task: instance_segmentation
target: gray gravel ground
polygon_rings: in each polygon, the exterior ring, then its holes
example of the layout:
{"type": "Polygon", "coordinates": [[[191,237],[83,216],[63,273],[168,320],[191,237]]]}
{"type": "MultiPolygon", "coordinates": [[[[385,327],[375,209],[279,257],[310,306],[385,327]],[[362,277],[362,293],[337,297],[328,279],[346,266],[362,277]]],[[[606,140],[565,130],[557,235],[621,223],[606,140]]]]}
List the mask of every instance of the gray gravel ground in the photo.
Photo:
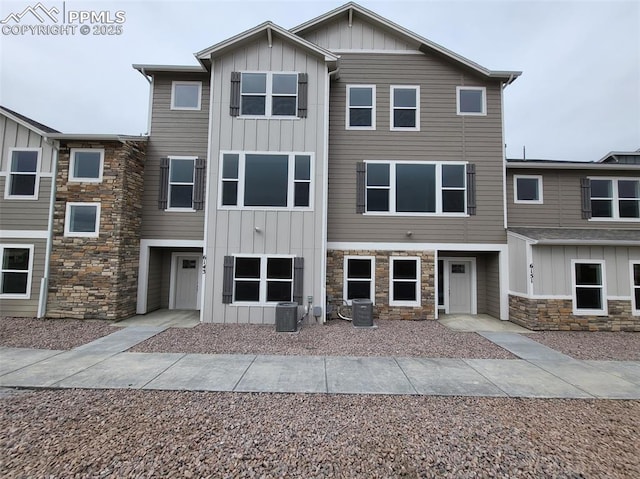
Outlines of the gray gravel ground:
{"type": "Polygon", "coordinates": [[[554,349],[580,360],[627,360],[640,361],[640,332],[595,332],[545,331],[529,335],[530,338],[554,349]]]}
{"type": "Polygon", "coordinates": [[[312,323],[302,327],[298,333],[288,333],[276,332],[274,325],[224,325],[202,324],[190,329],[169,329],[130,349],[137,352],[172,352],[214,354],[226,353],[249,354],[312,355],[370,356],[410,356],[487,359],[515,359],[512,354],[475,333],[454,332],[434,321],[414,321],[384,320],[376,321],[377,329],[356,329],[347,321],[333,320],[324,325],[312,323]]]}
{"type": "Polygon", "coordinates": [[[42,349],[65,350],[71,349],[117,331],[110,322],[97,320],[48,319],[43,320],[28,318],[0,317],[0,346],[20,348],[37,348],[42,349]]]}
{"type": "Polygon", "coordinates": [[[640,478],[640,401],[554,400],[385,396],[205,393],[129,391],[43,390],[0,398],[0,477],[23,478],[147,477],[226,478],[280,477],[393,478],[397,477],[452,478],[640,478]]]}

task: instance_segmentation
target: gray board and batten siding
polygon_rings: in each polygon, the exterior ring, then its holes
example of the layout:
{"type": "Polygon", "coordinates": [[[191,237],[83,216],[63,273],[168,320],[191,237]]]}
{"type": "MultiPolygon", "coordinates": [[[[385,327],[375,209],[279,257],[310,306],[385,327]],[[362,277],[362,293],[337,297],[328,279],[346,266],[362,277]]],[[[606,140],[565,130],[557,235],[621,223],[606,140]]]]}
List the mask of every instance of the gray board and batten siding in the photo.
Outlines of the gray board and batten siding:
{"type": "Polygon", "coordinates": [[[155,73],[152,84],[153,96],[151,119],[151,130],[147,147],[147,157],[145,165],[145,181],[143,203],[142,239],[202,240],[204,236],[204,209],[192,212],[176,211],[167,211],[159,208],[158,201],[161,185],[161,160],[170,156],[189,156],[207,160],[207,150],[209,119],[209,73],[155,73]],[[201,96],[201,108],[197,110],[171,110],[171,104],[172,81],[202,81],[201,96]]]}
{"type": "Polygon", "coordinates": [[[326,182],[324,178],[325,95],[328,70],[323,58],[274,34],[271,48],[267,43],[266,33],[256,40],[247,42],[215,59],[213,75],[213,124],[217,126],[212,131],[208,202],[210,206],[207,236],[207,276],[205,290],[204,321],[229,322],[273,323],[275,319],[275,307],[261,305],[241,306],[222,304],[223,264],[225,256],[247,254],[277,254],[304,257],[304,296],[313,295],[315,304],[321,304],[324,287],[322,280],[322,265],[324,261],[323,195],[326,182]],[[219,173],[221,152],[284,152],[309,153],[313,160],[311,209],[297,211],[268,209],[226,209],[219,206],[219,173]],[[308,74],[307,118],[293,119],[262,119],[235,117],[230,116],[231,73],[243,71],[299,72],[308,74]]]}
{"type": "Polygon", "coordinates": [[[500,82],[484,80],[433,54],[348,54],[341,55],[339,80],[332,83],[330,104],[329,193],[328,237],[330,242],[359,242],[372,240],[391,242],[406,241],[405,232],[413,231],[411,242],[506,243],[504,225],[502,123],[501,112],[502,91],[500,82]],[[476,166],[476,216],[458,217],[430,216],[380,216],[356,214],[356,163],[369,160],[434,161],[464,161],[476,166]],[[376,84],[376,130],[345,130],[346,102],[346,84],[376,84]],[[420,85],[420,131],[390,131],[390,85],[420,85]],[[456,86],[486,86],[487,116],[459,116],[456,110],[456,86]]]}

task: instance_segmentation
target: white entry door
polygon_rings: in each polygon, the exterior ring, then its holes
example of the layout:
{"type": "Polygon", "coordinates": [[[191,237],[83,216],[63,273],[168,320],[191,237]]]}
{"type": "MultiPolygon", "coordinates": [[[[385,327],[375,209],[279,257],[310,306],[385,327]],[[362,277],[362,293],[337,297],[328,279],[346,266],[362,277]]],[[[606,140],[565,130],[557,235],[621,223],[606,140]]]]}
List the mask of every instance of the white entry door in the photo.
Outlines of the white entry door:
{"type": "Polygon", "coordinates": [[[474,309],[472,298],[472,261],[464,261],[452,260],[448,262],[448,272],[449,292],[448,313],[463,313],[472,314],[474,309]]]}
{"type": "Polygon", "coordinates": [[[173,309],[198,310],[200,307],[200,291],[201,269],[201,255],[176,255],[174,258],[174,285],[173,289],[174,293],[173,309]]]}

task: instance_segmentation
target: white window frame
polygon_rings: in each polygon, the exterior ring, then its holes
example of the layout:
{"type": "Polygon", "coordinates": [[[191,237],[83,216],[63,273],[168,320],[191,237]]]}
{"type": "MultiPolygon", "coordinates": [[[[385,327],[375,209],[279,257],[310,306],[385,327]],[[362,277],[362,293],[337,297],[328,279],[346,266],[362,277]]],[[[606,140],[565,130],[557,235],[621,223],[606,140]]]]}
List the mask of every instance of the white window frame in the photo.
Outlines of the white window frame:
{"type": "MultiPolygon", "coordinates": [[[[298,115],[299,95],[299,91],[298,78],[299,72],[291,71],[276,71],[272,72],[268,71],[242,71],[241,74],[240,93],[239,118],[248,119],[263,119],[267,118],[272,119],[279,119],[290,120],[301,119],[298,115]],[[242,98],[244,95],[242,92],[242,74],[266,74],[265,97],[265,115],[248,115],[242,113],[242,98]],[[296,102],[295,115],[272,115],[273,97],[273,75],[296,75],[296,95],[295,93],[296,102]]],[[[274,96],[294,96],[290,94],[278,94],[274,96]]],[[[245,95],[254,96],[258,94],[247,94],[245,95]]]]}
{"type": "Polygon", "coordinates": [[[198,157],[188,156],[169,156],[169,166],[167,192],[167,207],[164,211],[183,212],[194,212],[196,211],[193,205],[193,196],[195,192],[196,161],[198,157]],[[171,182],[171,175],[173,160],[190,160],[193,164],[192,182],[171,182]],[[171,207],[171,199],[172,185],[183,186],[191,185],[192,189],[192,207],[171,207]]]}
{"type": "Polygon", "coordinates": [[[635,297],[635,291],[636,289],[640,290],[640,284],[636,285],[634,279],[634,265],[640,266],[640,260],[630,260],[630,285],[631,307],[632,315],[636,316],[640,316],[640,303],[636,304],[635,297]]]}
{"type": "MultiPolygon", "coordinates": [[[[233,294],[231,306],[276,306],[280,301],[266,301],[267,295],[267,265],[268,259],[276,258],[277,259],[291,259],[292,270],[291,279],[291,297],[293,301],[293,293],[295,269],[295,255],[273,254],[237,254],[233,256],[234,260],[233,275],[233,294]],[[240,278],[239,281],[250,281],[252,282],[259,281],[259,301],[255,302],[251,301],[235,301],[235,286],[237,281],[235,264],[236,258],[260,258],[260,279],[250,278],[240,278]]],[[[285,281],[283,280],[273,279],[279,281],[285,281]]]]}
{"type": "Polygon", "coordinates": [[[7,171],[5,179],[5,193],[4,198],[14,200],[38,200],[41,172],[42,148],[37,147],[12,147],[8,149],[8,158],[7,171]],[[36,151],[38,154],[37,158],[36,173],[16,173],[12,172],[13,154],[14,151],[36,151]],[[35,175],[35,180],[34,195],[12,195],[9,193],[13,174],[35,175]]]}
{"type": "Polygon", "coordinates": [[[487,102],[486,87],[468,86],[456,86],[456,107],[457,115],[462,116],[487,116],[487,102]],[[482,112],[462,112],[460,108],[460,92],[464,90],[482,91],[482,112]]]}
{"type": "Polygon", "coordinates": [[[364,164],[389,164],[389,178],[390,182],[389,187],[384,186],[368,187],[366,184],[366,177],[367,173],[365,167],[365,215],[380,216],[428,216],[451,217],[464,217],[469,216],[467,209],[467,178],[466,171],[468,162],[444,162],[422,161],[379,160],[367,160],[364,164]],[[435,165],[435,171],[436,205],[435,212],[396,212],[396,164],[406,165],[404,164],[435,165]],[[465,166],[464,184],[464,188],[448,187],[443,188],[442,183],[442,166],[455,166],[465,166]],[[369,188],[374,189],[385,189],[389,191],[389,211],[368,211],[367,198],[367,191],[369,188]],[[443,212],[442,199],[442,192],[448,190],[464,190],[464,212],[443,212]]]}
{"type": "Polygon", "coordinates": [[[421,258],[417,256],[391,256],[389,259],[389,306],[408,307],[421,307],[421,258]],[[415,260],[416,264],[416,297],[416,301],[397,301],[393,300],[393,287],[394,281],[407,282],[412,282],[415,280],[395,280],[393,276],[393,269],[394,262],[399,260],[415,260]]]}
{"type": "Polygon", "coordinates": [[[348,284],[349,280],[356,281],[366,281],[366,279],[360,278],[347,278],[348,266],[348,261],[352,259],[361,260],[369,260],[371,265],[371,274],[369,279],[370,283],[370,298],[373,304],[375,304],[375,272],[376,274],[375,265],[375,256],[345,255],[343,261],[343,299],[351,306],[352,301],[348,299],[348,284]]]}
{"type": "Polygon", "coordinates": [[[72,148],[70,151],[69,172],[68,179],[69,182],[96,183],[102,182],[103,177],[103,173],[105,150],[96,148],[72,148]],[[76,160],[76,153],[85,153],[83,152],[100,153],[100,158],[99,173],[97,178],[81,177],[76,177],[74,174],[76,160]]]}
{"type": "Polygon", "coordinates": [[[178,110],[197,111],[201,110],[202,96],[202,81],[173,81],[171,91],[171,110],[178,110]],[[198,102],[196,107],[186,107],[176,106],[175,101],[176,97],[175,92],[176,85],[187,85],[192,86],[194,85],[198,87],[198,102]]]}
{"type": "Polygon", "coordinates": [[[314,196],[314,154],[309,152],[279,152],[269,151],[265,152],[243,151],[221,151],[219,159],[218,192],[218,208],[224,210],[259,210],[270,211],[274,210],[283,211],[312,211],[314,204],[313,200],[314,196]],[[245,180],[245,169],[246,155],[288,155],[287,204],[288,205],[284,207],[270,206],[244,206],[245,180]],[[295,180],[295,156],[309,156],[310,160],[309,201],[309,206],[294,206],[295,196],[295,183],[300,182],[307,182],[307,180],[295,180]],[[237,199],[237,205],[223,205],[223,181],[234,181],[234,178],[223,178],[223,163],[225,154],[234,154],[238,155],[237,199]]]}
{"type": "Polygon", "coordinates": [[[390,85],[390,131],[420,131],[420,87],[417,85],[390,85]],[[395,107],[395,97],[394,93],[396,89],[404,89],[408,90],[411,89],[415,90],[416,98],[416,105],[414,108],[404,107],[395,107]],[[416,113],[415,118],[416,125],[413,127],[396,127],[394,124],[394,113],[396,109],[411,110],[415,110],[416,113]]]}
{"type": "Polygon", "coordinates": [[[376,130],[376,85],[372,84],[348,84],[346,87],[346,97],[345,101],[346,107],[345,124],[346,130],[376,130]],[[371,126],[350,126],[350,90],[354,88],[370,88],[372,91],[372,106],[370,107],[354,106],[354,108],[371,108],[371,126]]]}
{"type": "Polygon", "coordinates": [[[94,238],[99,236],[100,226],[101,206],[101,202],[68,202],[66,205],[65,217],[64,236],[67,237],[83,237],[94,238]],[[73,206],[96,206],[96,222],[94,232],[76,232],[70,231],[71,210],[73,206]]]}
{"type": "Polygon", "coordinates": [[[572,259],[571,262],[572,299],[573,314],[577,316],[585,316],[592,315],[603,316],[608,314],[608,307],[606,285],[606,264],[605,260],[579,259],[572,259]],[[576,285],[576,264],[600,264],[602,284],[598,286],[586,285],[576,285]],[[587,288],[600,289],[601,293],[602,309],[579,309],[577,306],[577,298],[576,289],[578,286],[582,288],[587,288]]]}
{"type": "Polygon", "coordinates": [[[514,203],[519,204],[543,204],[543,175],[514,175],[513,180],[514,203]],[[533,179],[537,180],[538,196],[538,200],[524,200],[518,199],[518,179],[533,179]]]}
{"type": "MultiPolygon", "coordinates": [[[[618,186],[618,181],[636,181],[640,182],[640,177],[604,177],[600,176],[596,177],[589,177],[589,181],[596,180],[607,180],[612,182],[612,198],[596,198],[590,197],[590,201],[594,200],[605,200],[610,199],[612,202],[612,217],[592,217],[587,221],[593,221],[600,222],[598,221],[635,222],[640,222],[640,217],[636,218],[621,218],[619,214],[619,202],[620,200],[618,186]]],[[[630,200],[633,198],[626,198],[626,200],[630,200]]],[[[625,198],[621,199],[625,200],[625,198]]]]}
{"type": "Polygon", "coordinates": [[[0,293],[0,299],[30,299],[31,295],[34,257],[34,244],[0,244],[0,291],[2,291],[1,286],[2,278],[4,272],[24,272],[24,270],[4,270],[3,266],[5,249],[29,249],[29,264],[27,272],[27,283],[26,292],[23,294],[9,294],[11,293],[4,294],[0,293]]]}

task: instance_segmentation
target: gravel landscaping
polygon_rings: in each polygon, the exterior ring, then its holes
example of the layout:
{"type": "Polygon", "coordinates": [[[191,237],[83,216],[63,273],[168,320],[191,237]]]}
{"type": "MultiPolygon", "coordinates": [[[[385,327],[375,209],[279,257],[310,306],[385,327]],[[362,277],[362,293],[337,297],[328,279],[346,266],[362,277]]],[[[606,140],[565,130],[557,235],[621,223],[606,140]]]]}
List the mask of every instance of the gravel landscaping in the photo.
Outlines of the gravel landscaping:
{"type": "Polygon", "coordinates": [[[31,348],[61,350],[68,350],[110,334],[118,330],[112,326],[112,322],[96,320],[48,319],[42,320],[30,318],[0,317],[0,346],[18,348],[31,348]]]}
{"type": "Polygon", "coordinates": [[[634,332],[592,332],[546,331],[528,335],[529,338],[570,356],[582,360],[621,360],[640,361],[640,333],[634,332]]]}
{"type": "Polygon", "coordinates": [[[515,359],[512,354],[475,333],[454,332],[434,321],[416,321],[382,320],[376,321],[377,329],[356,329],[347,321],[333,320],[324,325],[311,323],[303,326],[298,333],[276,333],[274,325],[232,325],[202,324],[190,329],[171,328],[130,349],[136,352],[164,352],[218,354],[258,354],[342,356],[408,356],[487,359],[515,359]]]}
{"type": "Polygon", "coordinates": [[[640,477],[640,401],[534,400],[530,399],[383,396],[203,393],[127,391],[43,390],[0,397],[0,476],[16,478],[154,477],[219,478],[280,477],[393,478],[397,477],[452,478],[625,478],[640,477]]]}

